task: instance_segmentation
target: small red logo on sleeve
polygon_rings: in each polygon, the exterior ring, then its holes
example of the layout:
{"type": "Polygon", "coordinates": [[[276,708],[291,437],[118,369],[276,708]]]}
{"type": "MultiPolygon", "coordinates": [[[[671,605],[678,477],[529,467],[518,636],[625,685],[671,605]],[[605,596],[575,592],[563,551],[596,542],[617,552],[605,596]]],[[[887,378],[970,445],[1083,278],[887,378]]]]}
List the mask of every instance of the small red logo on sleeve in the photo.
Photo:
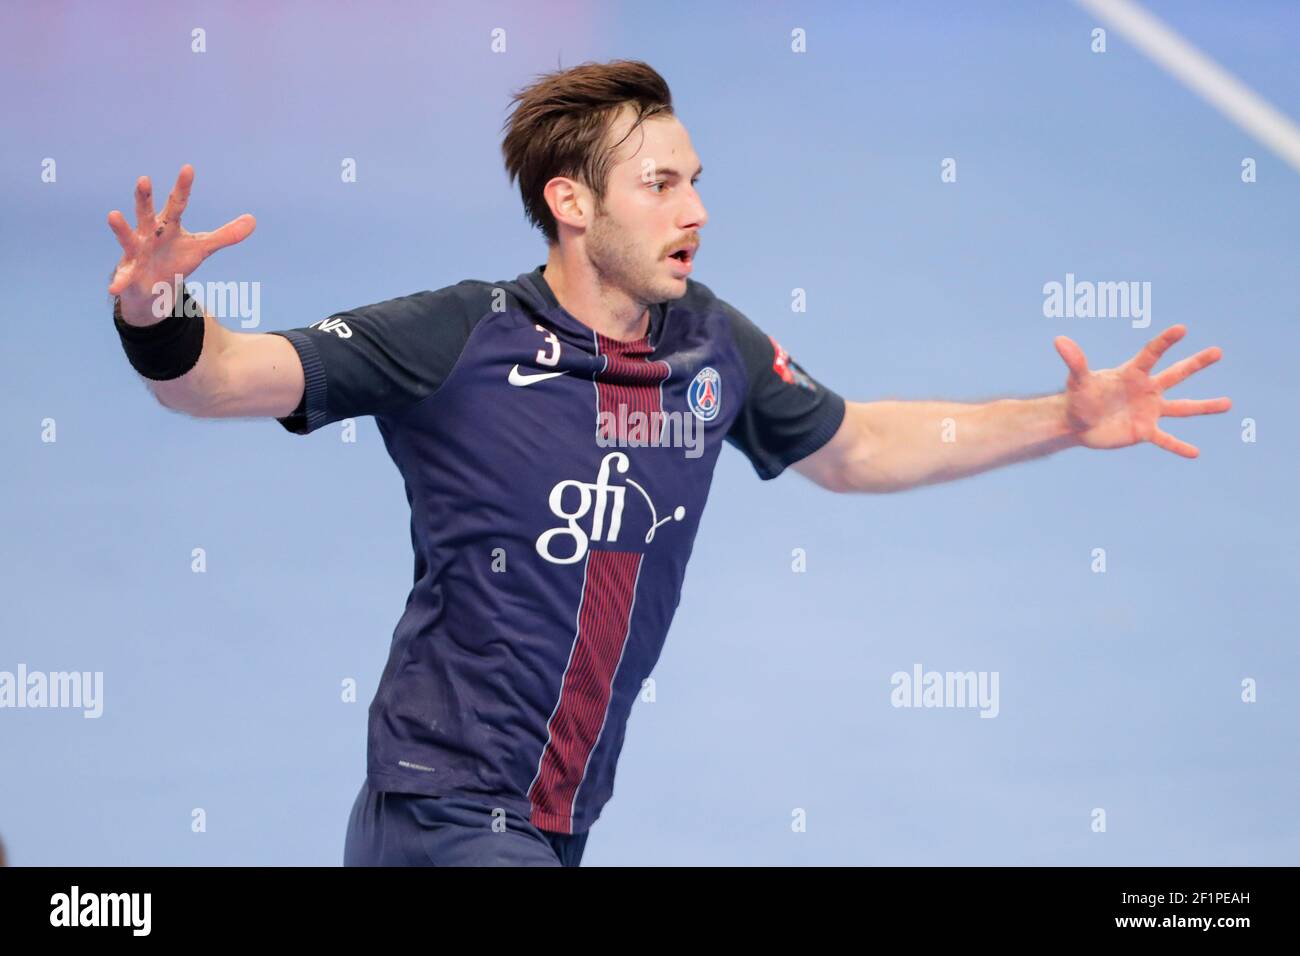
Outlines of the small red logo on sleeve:
{"type": "Polygon", "coordinates": [[[769,335],[769,339],[772,343],[775,352],[772,369],[785,383],[799,386],[810,391],[816,391],[816,385],[773,337],[769,335]]]}
{"type": "Polygon", "coordinates": [[[769,335],[769,339],[773,344],[775,352],[773,364],[773,369],[780,378],[790,384],[795,384],[795,376],[789,366],[790,358],[788,354],[775,338],[769,335]]]}

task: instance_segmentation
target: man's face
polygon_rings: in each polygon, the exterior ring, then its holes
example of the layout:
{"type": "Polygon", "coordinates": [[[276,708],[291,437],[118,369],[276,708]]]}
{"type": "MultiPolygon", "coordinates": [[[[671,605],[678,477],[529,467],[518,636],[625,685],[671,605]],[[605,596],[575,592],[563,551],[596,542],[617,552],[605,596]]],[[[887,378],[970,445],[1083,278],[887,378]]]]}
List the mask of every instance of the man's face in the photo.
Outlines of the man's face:
{"type": "MultiPolygon", "coordinates": [[[[639,302],[656,303],[683,297],[701,227],[707,222],[707,214],[694,183],[701,165],[683,125],[673,116],[659,116],[646,121],[621,144],[609,174],[605,197],[584,237],[585,252],[604,283],[618,287],[639,302]],[[686,246],[685,261],[669,254],[686,246]]],[[[619,142],[633,122],[627,107],[613,126],[608,142],[619,142]]]]}

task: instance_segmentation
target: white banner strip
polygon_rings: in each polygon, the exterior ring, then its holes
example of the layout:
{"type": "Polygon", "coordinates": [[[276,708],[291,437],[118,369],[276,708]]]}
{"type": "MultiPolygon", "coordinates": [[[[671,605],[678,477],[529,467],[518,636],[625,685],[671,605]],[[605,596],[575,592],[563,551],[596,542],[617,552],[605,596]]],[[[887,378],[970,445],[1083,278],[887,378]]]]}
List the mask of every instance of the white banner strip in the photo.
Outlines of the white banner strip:
{"type": "MultiPolygon", "coordinates": [[[[1098,16],[1158,64],[1195,91],[1226,116],[1276,152],[1294,168],[1300,172],[1300,128],[1234,76],[1194,47],[1161,21],[1130,0],[1075,0],[1079,5],[1098,16]]],[[[1237,7],[1243,14],[1250,10],[1248,6],[1237,7]]]]}

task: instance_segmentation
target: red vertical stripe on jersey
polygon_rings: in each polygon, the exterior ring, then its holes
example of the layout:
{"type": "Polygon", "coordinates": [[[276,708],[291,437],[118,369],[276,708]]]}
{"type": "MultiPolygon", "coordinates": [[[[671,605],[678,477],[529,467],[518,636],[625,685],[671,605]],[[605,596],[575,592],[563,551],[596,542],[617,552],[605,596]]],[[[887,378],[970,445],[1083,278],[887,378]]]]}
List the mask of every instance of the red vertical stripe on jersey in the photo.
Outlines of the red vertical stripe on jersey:
{"type": "Polygon", "coordinates": [[[653,351],[647,338],[623,342],[595,333],[599,351],[607,360],[606,367],[595,376],[598,395],[598,413],[608,413],[612,418],[607,418],[599,425],[604,437],[628,438],[624,424],[634,412],[643,412],[647,417],[649,427],[644,433],[649,444],[655,444],[659,441],[662,408],[660,384],[666,380],[671,370],[667,363],[660,361],[649,361],[647,357],[653,351]],[[620,406],[626,406],[626,411],[620,416],[620,406]]]}
{"type": "Polygon", "coordinates": [[[589,553],[575,642],[562,683],[559,701],[548,723],[548,740],[528,795],[532,806],[530,821],[538,828],[561,833],[571,833],[574,800],[603,727],[610,702],[612,685],[628,634],[635,587],[642,556],[638,553],[593,550],[589,553]]]}

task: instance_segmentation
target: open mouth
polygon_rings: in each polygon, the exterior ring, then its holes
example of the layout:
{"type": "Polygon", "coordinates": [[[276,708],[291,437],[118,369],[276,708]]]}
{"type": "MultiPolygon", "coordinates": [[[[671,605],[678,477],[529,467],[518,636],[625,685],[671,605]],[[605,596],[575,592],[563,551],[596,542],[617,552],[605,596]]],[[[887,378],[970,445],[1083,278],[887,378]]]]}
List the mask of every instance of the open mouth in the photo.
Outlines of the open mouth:
{"type": "Polygon", "coordinates": [[[684,264],[688,264],[692,261],[693,255],[693,250],[689,249],[682,249],[671,254],[670,257],[684,264]]]}

